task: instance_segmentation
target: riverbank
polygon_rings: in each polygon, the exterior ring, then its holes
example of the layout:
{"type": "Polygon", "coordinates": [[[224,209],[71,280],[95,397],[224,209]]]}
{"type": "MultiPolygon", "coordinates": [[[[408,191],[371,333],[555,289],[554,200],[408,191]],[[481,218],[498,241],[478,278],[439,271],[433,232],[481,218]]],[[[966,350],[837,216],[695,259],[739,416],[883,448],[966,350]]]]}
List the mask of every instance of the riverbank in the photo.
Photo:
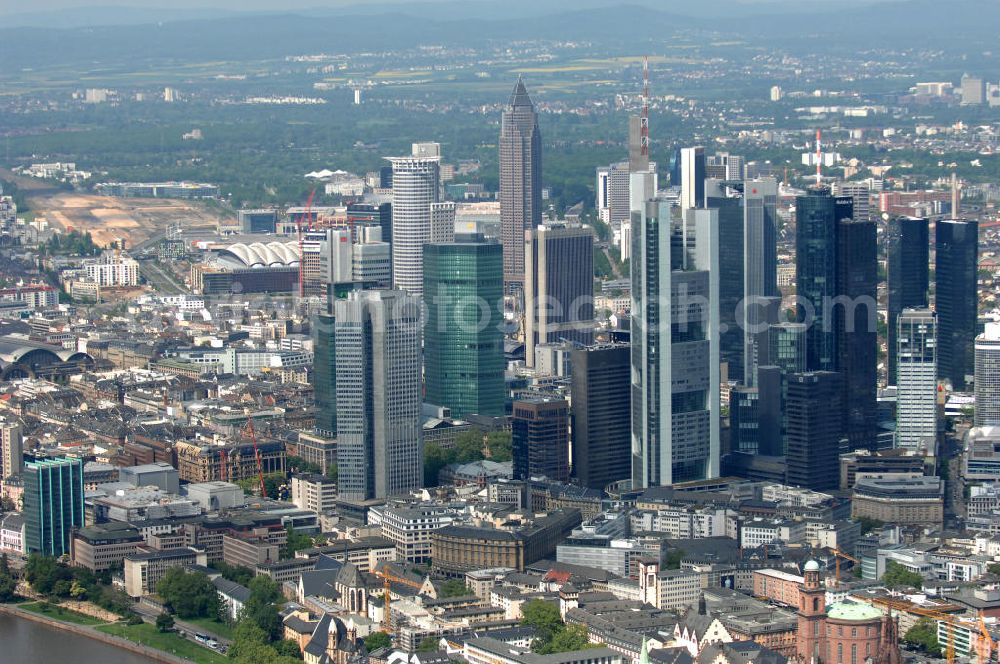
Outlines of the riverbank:
{"type": "Polygon", "coordinates": [[[190,664],[191,660],[185,659],[160,650],[154,649],[118,636],[99,631],[93,627],[76,624],[60,620],[22,609],[17,604],[0,604],[0,613],[41,624],[51,628],[81,636],[107,644],[165,664],[190,664]]]}

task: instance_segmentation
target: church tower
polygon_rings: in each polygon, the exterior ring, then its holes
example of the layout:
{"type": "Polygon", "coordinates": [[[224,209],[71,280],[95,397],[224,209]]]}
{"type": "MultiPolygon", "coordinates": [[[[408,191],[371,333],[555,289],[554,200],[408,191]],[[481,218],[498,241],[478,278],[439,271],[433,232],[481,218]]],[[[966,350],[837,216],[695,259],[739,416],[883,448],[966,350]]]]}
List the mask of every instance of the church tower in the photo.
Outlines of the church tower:
{"type": "Polygon", "coordinates": [[[818,664],[821,660],[821,653],[825,653],[825,621],[826,617],[825,596],[826,592],[820,581],[820,566],[815,560],[809,560],[804,567],[804,584],[799,594],[798,626],[797,635],[797,654],[800,660],[806,664],[818,664]]]}

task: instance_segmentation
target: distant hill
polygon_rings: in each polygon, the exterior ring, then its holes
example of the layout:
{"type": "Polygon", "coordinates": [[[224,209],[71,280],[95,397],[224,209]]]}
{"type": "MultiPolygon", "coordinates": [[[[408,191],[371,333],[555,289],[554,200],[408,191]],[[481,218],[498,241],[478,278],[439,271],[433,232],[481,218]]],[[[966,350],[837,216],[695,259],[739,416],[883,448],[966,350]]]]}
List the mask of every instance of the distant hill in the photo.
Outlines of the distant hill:
{"type": "MultiPolygon", "coordinates": [[[[695,17],[670,13],[637,4],[587,7],[598,0],[543,0],[533,3],[511,0],[500,17],[495,14],[498,3],[454,2],[393,4],[327,9],[303,13],[252,14],[234,13],[211,14],[220,10],[172,10],[177,19],[127,25],[103,25],[69,30],[52,27],[0,28],[0,63],[18,68],[80,62],[149,64],[159,61],[258,60],[294,54],[371,51],[431,44],[474,45],[489,41],[542,38],[592,41],[596,43],[640,48],[647,43],[662,43],[678,31],[712,31],[760,44],[772,43],[820,52],[838,49],[874,49],[885,46],[921,48],[995,49],[1000,15],[1000,2],[919,0],[838,7],[810,13],[779,11],[787,5],[767,3],[749,16],[743,11],[715,18],[695,17]],[[536,16],[527,19],[530,4],[536,16]]],[[[157,16],[158,10],[135,10],[130,17],[157,16]]]]}

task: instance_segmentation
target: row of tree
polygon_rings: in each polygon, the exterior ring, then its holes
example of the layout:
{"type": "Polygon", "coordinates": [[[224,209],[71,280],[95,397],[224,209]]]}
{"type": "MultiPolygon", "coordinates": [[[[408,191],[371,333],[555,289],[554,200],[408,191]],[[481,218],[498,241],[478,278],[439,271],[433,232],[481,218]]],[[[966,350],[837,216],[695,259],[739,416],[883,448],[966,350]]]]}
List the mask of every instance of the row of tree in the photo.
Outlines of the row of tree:
{"type": "Polygon", "coordinates": [[[488,447],[491,460],[501,462],[510,461],[512,457],[512,442],[511,433],[506,431],[497,431],[484,434],[480,429],[471,429],[458,435],[454,448],[445,449],[435,442],[425,443],[424,456],[424,472],[425,486],[437,486],[439,482],[439,473],[445,466],[455,463],[465,463],[486,459],[485,452],[488,447]]]}

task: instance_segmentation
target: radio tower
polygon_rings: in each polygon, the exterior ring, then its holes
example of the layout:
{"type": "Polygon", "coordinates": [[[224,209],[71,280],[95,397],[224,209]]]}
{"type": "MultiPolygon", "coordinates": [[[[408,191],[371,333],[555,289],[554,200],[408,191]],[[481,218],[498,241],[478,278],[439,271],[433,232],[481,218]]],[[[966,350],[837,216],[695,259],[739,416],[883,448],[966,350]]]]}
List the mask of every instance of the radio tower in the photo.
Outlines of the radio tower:
{"type": "Polygon", "coordinates": [[[640,124],[641,140],[641,155],[644,160],[648,160],[649,152],[649,67],[648,56],[643,56],[643,101],[640,124]]]}

